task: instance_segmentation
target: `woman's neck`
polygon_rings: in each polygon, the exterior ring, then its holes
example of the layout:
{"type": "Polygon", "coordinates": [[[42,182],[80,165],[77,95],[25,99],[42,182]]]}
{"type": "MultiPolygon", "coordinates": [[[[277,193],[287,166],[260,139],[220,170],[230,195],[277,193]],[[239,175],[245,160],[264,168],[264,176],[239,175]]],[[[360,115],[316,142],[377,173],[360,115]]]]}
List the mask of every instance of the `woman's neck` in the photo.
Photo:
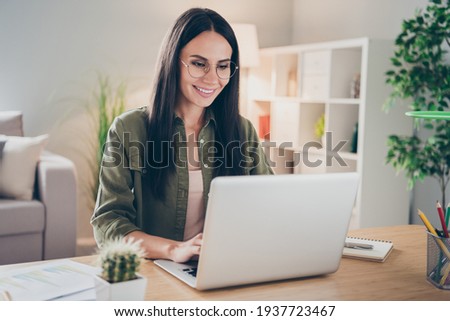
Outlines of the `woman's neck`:
{"type": "Polygon", "coordinates": [[[188,109],[178,109],[176,113],[183,120],[188,138],[193,132],[196,139],[198,134],[204,123],[204,119],[205,109],[195,108],[188,109]]]}

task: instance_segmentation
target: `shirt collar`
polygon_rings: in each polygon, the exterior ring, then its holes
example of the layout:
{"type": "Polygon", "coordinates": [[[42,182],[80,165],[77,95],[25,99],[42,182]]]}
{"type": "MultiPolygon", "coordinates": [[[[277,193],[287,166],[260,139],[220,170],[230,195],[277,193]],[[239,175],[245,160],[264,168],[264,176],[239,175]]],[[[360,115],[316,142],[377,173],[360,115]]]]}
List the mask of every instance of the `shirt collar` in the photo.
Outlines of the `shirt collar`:
{"type": "MultiPolygon", "coordinates": [[[[211,107],[207,107],[205,111],[205,128],[209,124],[211,120],[215,126],[216,125],[216,121],[214,113],[211,107]]],[[[183,121],[178,115],[174,114],[174,121],[177,122],[183,123],[183,121]]]]}

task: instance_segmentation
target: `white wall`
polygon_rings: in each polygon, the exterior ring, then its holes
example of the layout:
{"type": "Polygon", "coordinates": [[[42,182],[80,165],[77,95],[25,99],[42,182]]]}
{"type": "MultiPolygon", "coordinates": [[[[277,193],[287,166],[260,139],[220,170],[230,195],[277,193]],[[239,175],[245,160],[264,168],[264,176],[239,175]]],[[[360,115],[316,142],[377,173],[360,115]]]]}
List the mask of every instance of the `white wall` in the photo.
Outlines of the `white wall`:
{"type": "Polygon", "coordinates": [[[109,76],[114,84],[126,80],[128,87],[128,107],[132,108],[147,104],[157,55],[164,35],[178,15],[193,6],[208,7],[218,11],[230,22],[245,22],[257,24],[260,47],[287,45],[291,42],[292,14],[292,0],[277,1],[273,0],[168,0],[164,1],[148,0],[41,0],[37,1],[19,0],[0,0],[0,110],[20,110],[24,112],[25,135],[51,133],[49,149],[73,159],[77,168],[79,188],[78,213],[78,237],[86,242],[93,236],[89,220],[92,212],[93,202],[87,187],[92,183],[92,164],[86,156],[93,150],[92,119],[88,115],[85,108],[94,104],[93,95],[96,88],[96,71],[109,76]]]}
{"type": "Polygon", "coordinates": [[[352,38],[365,37],[388,39],[393,39],[401,32],[401,23],[403,19],[412,17],[415,12],[416,8],[425,7],[429,0],[317,0],[294,0],[293,19],[293,43],[305,43],[352,38]]]}

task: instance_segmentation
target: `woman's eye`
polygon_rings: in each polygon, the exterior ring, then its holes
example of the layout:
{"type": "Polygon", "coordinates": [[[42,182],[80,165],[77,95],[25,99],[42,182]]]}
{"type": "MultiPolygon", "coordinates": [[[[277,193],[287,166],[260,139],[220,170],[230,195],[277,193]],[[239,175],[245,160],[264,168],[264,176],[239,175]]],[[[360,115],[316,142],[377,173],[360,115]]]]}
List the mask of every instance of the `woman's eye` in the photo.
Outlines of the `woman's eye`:
{"type": "Polygon", "coordinates": [[[195,67],[200,68],[205,68],[206,64],[203,62],[198,61],[194,61],[190,63],[195,67]]]}
{"type": "Polygon", "coordinates": [[[222,70],[228,69],[229,68],[229,64],[228,63],[226,64],[219,64],[217,67],[222,70]]]}

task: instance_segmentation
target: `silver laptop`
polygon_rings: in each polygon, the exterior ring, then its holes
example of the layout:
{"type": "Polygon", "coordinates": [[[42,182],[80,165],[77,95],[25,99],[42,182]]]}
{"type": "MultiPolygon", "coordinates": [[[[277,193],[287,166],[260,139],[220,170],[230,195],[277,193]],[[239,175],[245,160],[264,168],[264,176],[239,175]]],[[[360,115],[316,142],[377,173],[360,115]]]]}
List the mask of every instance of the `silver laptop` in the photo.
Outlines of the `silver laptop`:
{"type": "Polygon", "coordinates": [[[332,273],[338,269],[353,207],[357,193],[358,177],[357,173],[336,173],[332,174],[240,176],[214,178],[211,184],[204,228],[203,243],[198,261],[181,264],[166,260],[155,260],[154,263],[194,288],[202,290],[285,279],[314,276],[332,273]]]}

